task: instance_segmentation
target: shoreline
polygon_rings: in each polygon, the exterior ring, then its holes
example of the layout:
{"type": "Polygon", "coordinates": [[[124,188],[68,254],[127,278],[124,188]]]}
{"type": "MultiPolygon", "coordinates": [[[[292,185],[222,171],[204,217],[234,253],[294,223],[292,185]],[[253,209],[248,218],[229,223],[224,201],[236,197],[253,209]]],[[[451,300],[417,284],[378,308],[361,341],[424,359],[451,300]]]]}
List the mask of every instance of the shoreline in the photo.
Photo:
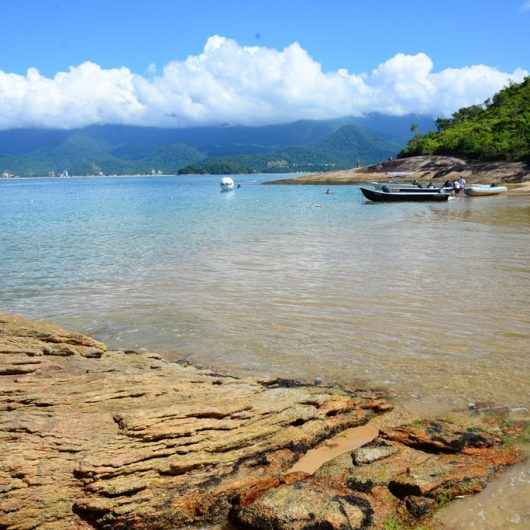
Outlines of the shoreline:
{"type": "Polygon", "coordinates": [[[50,324],[0,312],[0,410],[0,440],[7,450],[0,453],[0,524],[9,530],[34,522],[55,530],[105,528],[179,529],[191,524],[224,524],[228,518],[236,528],[266,524],[281,528],[303,529],[310,511],[319,523],[333,529],[362,520],[365,528],[381,529],[392,520],[406,527],[428,524],[430,528],[444,528],[432,518],[440,515],[441,502],[480,492],[497,472],[522,460],[524,452],[511,442],[528,430],[526,420],[510,419],[510,412],[484,403],[444,418],[415,417],[379,391],[312,384],[290,380],[241,377],[195,367],[185,362],[171,362],[155,352],[109,351],[104,344],[82,334],[69,332],[50,324]]]}
{"type": "Polygon", "coordinates": [[[367,167],[331,172],[307,174],[297,178],[288,178],[266,181],[263,185],[344,185],[359,184],[376,181],[381,182],[387,182],[395,180],[417,180],[421,182],[437,182],[442,183],[446,180],[453,180],[463,175],[468,183],[485,183],[500,182],[515,186],[530,181],[530,167],[520,162],[468,162],[464,160],[452,157],[432,156],[417,156],[408,158],[388,160],[384,162],[367,167]]]}

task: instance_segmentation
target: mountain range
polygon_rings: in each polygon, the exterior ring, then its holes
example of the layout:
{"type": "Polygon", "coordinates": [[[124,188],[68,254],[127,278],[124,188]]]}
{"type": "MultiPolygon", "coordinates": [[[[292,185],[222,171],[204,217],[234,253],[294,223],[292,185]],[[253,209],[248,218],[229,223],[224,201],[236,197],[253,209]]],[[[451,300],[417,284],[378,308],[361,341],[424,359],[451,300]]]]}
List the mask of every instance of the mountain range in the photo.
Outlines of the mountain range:
{"type": "Polygon", "coordinates": [[[419,132],[428,132],[434,129],[433,117],[419,115],[393,116],[371,114],[364,117],[354,117],[329,120],[303,120],[285,124],[254,127],[227,124],[205,127],[174,129],[120,125],[99,125],[76,129],[16,129],[0,131],[0,172],[4,171],[22,176],[41,176],[68,170],[71,175],[99,174],[176,173],[224,173],[309,171],[347,168],[359,164],[373,163],[397,154],[412,137],[411,125],[415,124],[419,132]]]}

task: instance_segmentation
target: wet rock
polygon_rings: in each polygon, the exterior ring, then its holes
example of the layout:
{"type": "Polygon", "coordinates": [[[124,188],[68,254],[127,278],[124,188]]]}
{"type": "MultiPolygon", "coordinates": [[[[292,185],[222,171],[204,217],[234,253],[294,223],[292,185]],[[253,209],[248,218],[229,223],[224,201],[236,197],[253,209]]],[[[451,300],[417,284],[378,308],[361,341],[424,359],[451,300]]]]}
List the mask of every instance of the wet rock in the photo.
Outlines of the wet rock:
{"type": "Polygon", "coordinates": [[[272,529],[279,530],[359,530],[372,527],[373,511],[371,505],[364,497],[352,495],[331,495],[324,489],[301,483],[296,483],[289,486],[281,486],[268,492],[250,506],[241,509],[233,514],[233,519],[239,524],[247,528],[266,530],[272,529]]]}
{"type": "MultiPolygon", "coordinates": [[[[481,491],[498,470],[517,461],[520,456],[511,448],[502,446],[494,436],[491,440],[493,445],[488,447],[481,442],[475,447],[463,445],[461,450],[456,452],[424,450],[380,437],[375,441],[326,463],[303,483],[319,488],[329,497],[351,494],[362,497],[372,508],[373,529],[384,527],[384,521],[408,514],[406,523],[414,523],[431,516],[434,510],[457,497],[474,494],[481,491]]],[[[459,427],[458,432],[466,432],[474,426],[464,424],[459,427]]],[[[403,426],[396,430],[401,434],[411,427],[403,426]]]]}
{"type": "Polygon", "coordinates": [[[369,464],[376,461],[390,456],[398,452],[398,449],[394,446],[387,442],[379,439],[356,450],[352,453],[353,462],[357,465],[369,464]]]}
{"type": "Polygon", "coordinates": [[[464,428],[461,426],[442,419],[435,421],[419,421],[413,424],[390,429],[383,432],[383,436],[387,439],[399,442],[408,446],[432,452],[440,452],[455,453],[470,448],[492,447],[500,442],[500,438],[492,433],[475,426],[468,426],[464,428]]]}
{"type": "Polygon", "coordinates": [[[420,497],[411,495],[405,498],[405,505],[409,513],[416,518],[419,519],[433,512],[437,502],[433,499],[428,497],[420,497]]]}

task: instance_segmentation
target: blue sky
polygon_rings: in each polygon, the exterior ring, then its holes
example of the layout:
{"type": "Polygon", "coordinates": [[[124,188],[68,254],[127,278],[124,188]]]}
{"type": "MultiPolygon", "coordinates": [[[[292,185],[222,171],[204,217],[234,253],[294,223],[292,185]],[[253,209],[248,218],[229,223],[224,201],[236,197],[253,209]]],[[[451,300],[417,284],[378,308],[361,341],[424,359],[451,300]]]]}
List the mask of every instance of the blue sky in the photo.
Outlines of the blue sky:
{"type": "Polygon", "coordinates": [[[258,44],[281,49],[296,40],[327,69],[348,68],[354,71],[367,71],[398,52],[411,53],[426,52],[439,68],[452,67],[481,63],[507,70],[520,66],[530,67],[530,11],[523,11],[524,0],[411,0],[407,1],[381,0],[374,2],[359,0],[261,0],[77,0],[3,0],[0,21],[0,70],[22,73],[32,65],[47,75],[89,59],[105,67],[126,65],[138,73],[143,73],[150,63],[162,64],[199,52],[210,35],[219,34],[235,39],[242,44],[258,44]]]}
{"type": "Polygon", "coordinates": [[[125,123],[149,125],[181,126],[221,123],[274,123],[303,118],[330,118],[376,111],[397,115],[414,112],[445,116],[464,105],[479,103],[511,81],[521,81],[530,69],[530,0],[422,0],[370,2],[366,0],[150,0],[0,0],[0,129],[22,126],[74,127],[96,123],[125,123]]]}

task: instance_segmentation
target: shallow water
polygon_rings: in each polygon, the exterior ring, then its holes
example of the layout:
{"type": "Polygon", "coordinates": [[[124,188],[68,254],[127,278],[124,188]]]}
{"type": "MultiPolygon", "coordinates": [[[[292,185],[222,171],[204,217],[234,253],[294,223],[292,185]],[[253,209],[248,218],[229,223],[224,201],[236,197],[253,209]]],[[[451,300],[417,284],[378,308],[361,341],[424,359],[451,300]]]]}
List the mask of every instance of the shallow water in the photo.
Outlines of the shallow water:
{"type": "Polygon", "coordinates": [[[237,177],[243,188],[235,192],[219,194],[217,177],[186,176],[15,180],[0,182],[0,308],[58,322],[94,335],[116,348],[147,348],[230,371],[338,381],[347,384],[367,383],[390,387],[404,398],[431,407],[449,407],[486,399],[514,405],[529,404],[530,356],[530,198],[524,197],[459,198],[444,204],[366,204],[356,186],[334,187],[330,196],[319,186],[261,186],[262,176],[237,177]]]}
{"type": "Polygon", "coordinates": [[[530,526],[530,462],[524,462],[505,471],[500,475],[480,493],[451,503],[436,514],[435,521],[445,530],[527,530],[530,526]]]}

